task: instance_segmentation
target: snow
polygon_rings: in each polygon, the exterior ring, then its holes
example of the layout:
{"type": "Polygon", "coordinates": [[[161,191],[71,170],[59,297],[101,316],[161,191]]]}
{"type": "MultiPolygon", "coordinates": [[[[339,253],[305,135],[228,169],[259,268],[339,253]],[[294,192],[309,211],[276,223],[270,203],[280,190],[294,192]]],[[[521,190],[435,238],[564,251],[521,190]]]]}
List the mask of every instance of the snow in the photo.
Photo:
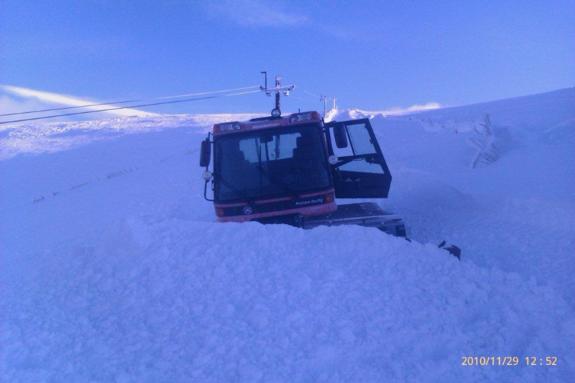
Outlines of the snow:
{"type": "Polygon", "coordinates": [[[34,154],[58,152],[97,141],[115,139],[125,135],[159,131],[170,128],[187,126],[201,128],[207,131],[212,124],[225,122],[231,119],[244,120],[260,116],[259,114],[245,114],[211,114],[175,115],[145,118],[120,118],[97,121],[87,121],[72,123],[67,122],[45,123],[40,124],[30,123],[19,125],[10,124],[0,125],[0,160],[8,159],[21,154],[34,154]]]}
{"type": "Polygon", "coordinates": [[[575,376],[575,310],[572,257],[575,252],[575,159],[572,155],[575,121],[575,90],[569,89],[541,95],[401,116],[372,115],[372,121],[394,177],[389,200],[379,201],[403,216],[415,241],[409,242],[364,227],[324,227],[306,231],[281,225],[215,223],[212,205],[204,200],[197,150],[210,122],[240,119],[244,116],[179,116],[25,125],[0,131],[0,242],[2,246],[0,274],[0,377],[9,382],[157,382],[220,381],[279,382],[290,381],[369,382],[394,381],[572,381],[575,376]],[[470,168],[477,150],[467,142],[488,112],[500,158],[484,167],[470,168]],[[520,366],[461,367],[462,356],[515,356],[521,357],[520,366]],[[432,244],[444,238],[464,249],[461,263],[432,244]],[[558,356],[558,367],[525,366],[524,356],[558,356]],[[529,123],[529,115],[537,115],[537,123],[529,123]]]}

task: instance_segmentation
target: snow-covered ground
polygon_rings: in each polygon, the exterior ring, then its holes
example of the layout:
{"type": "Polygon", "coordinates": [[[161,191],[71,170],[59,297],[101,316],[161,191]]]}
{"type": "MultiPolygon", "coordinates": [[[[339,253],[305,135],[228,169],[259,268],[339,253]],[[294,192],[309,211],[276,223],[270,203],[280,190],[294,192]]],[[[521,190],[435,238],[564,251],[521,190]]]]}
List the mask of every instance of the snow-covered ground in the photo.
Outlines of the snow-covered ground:
{"type": "MultiPolygon", "coordinates": [[[[0,135],[0,377],[7,382],[180,382],[240,381],[244,382],[521,381],[575,381],[575,286],[573,282],[575,242],[575,88],[545,94],[401,116],[369,114],[394,177],[390,199],[379,201],[403,216],[415,241],[411,243],[364,227],[319,228],[308,231],[277,225],[215,223],[212,205],[202,199],[201,169],[197,166],[199,144],[211,122],[248,116],[180,116],[3,126],[0,135]],[[461,366],[462,356],[520,356],[519,366],[461,366]],[[496,159],[471,168],[479,150],[473,139],[487,142],[496,159]],[[445,238],[464,249],[461,263],[432,244],[445,238]],[[558,366],[525,366],[525,356],[558,356],[558,366]],[[481,126],[488,112],[491,122],[489,138],[481,126]]],[[[357,110],[339,112],[339,117],[364,115],[357,110]]]]}

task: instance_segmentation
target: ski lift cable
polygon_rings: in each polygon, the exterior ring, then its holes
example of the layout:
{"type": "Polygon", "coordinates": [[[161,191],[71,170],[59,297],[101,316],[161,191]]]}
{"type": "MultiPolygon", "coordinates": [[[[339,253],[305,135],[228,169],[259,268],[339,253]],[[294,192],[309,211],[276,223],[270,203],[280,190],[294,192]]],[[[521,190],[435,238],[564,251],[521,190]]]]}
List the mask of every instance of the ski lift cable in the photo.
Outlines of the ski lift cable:
{"type": "Polygon", "coordinates": [[[76,106],[61,107],[27,111],[1,114],[0,117],[12,116],[19,115],[32,114],[53,111],[57,111],[83,108],[100,106],[115,105],[137,102],[145,102],[157,100],[181,98],[185,97],[202,96],[215,94],[237,92],[239,91],[260,89],[258,85],[244,87],[227,89],[206,92],[188,93],[170,96],[165,96],[148,99],[135,99],[106,102],[95,103],[76,106]]]}
{"type": "Polygon", "coordinates": [[[180,103],[212,99],[220,97],[227,97],[244,95],[258,93],[262,90],[258,89],[256,90],[248,90],[241,92],[222,94],[217,94],[201,97],[188,98],[179,100],[162,101],[158,102],[118,107],[108,108],[102,109],[68,113],[59,114],[37,117],[28,118],[6,121],[0,121],[0,125],[12,123],[31,121],[55,118],[93,113],[113,111],[117,110],[134,108],[138,108],[161,105],[180,103]]]}

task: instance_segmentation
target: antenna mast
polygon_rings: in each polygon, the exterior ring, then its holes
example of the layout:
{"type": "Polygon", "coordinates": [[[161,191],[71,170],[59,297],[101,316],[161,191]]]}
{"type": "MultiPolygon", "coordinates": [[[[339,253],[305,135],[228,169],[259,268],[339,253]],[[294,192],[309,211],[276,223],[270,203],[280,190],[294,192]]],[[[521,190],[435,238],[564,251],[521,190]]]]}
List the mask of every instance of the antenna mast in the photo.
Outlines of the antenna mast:
{"type": "Polygon", "coordinates": [[[275,106],[271,113],[272,117],[281,117],[280,98],[282,93],[286,96],[288,96],[290,91],[292,91],[295,87],[295,85],[281,86],[281,77],[277,76],[275,78],[275,84],[274,88],[268,88],[267,71],[260,71],[264,76],[264,86],[260,86],[260,90],[264,92],[267,96],[271,96],[273,92],[275,95],[275,106]]]}
{"type": "MultiPolygon", "coordinates": [[[[325,117],[327,112],[327,108],[328,96],[322,95],[320,95],[320,100],[323,104],[323,116],[325,117]]],[[[337,109],[336,101],[336,97],[333,97],[331,98],[332,102],[332,109],[337,109]]]]}

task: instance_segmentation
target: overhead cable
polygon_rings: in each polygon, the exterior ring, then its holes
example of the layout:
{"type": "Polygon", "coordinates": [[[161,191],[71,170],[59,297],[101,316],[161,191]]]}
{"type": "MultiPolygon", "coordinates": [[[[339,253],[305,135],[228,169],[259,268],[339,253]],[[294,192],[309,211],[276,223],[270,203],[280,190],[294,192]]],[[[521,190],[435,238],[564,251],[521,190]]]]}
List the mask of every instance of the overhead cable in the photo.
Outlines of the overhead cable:
{"type": "Polygon", "coordinates": [[[148,99],[135,99],[96,103],[74,106],[51,108],[19,112],[0,114],[1,117],[30,114],[40,113],[52,111],[58,111],[91,107],[114,105],[139,102],[147,102],[156,100],[173,99],[188,97],[212,95],[226,93],[259,89],[259,86],[256,85],[252,86],[211,91],[195,93],[177,94],[179,95],[157,97],[148,99]]]}
{"type": "Polygon", "coordinates": [[[138,108],[161,105],[197,101],[222,97],[238,96],[247,94],[260,93],[259,87],[257,90],[253,90],[233,93],[221,94],[216,94],[208,96],[189,98],[179,100],[175,100],[142,104],[119,107],[108,108],[102,109],[68,113],[21,119],[6,121],[0,121],[0,125],[12,123],[40,120],[47,119],[70,116],[112,111],[124,109],[138,108]]]}

